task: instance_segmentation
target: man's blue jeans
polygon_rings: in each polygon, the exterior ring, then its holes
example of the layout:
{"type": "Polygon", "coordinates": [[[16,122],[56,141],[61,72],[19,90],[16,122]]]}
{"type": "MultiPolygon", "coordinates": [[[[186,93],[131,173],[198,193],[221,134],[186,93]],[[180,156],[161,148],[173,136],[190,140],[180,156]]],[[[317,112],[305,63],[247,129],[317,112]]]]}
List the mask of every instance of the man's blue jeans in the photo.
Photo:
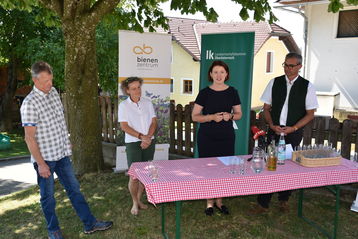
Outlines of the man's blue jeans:
{"type": "Polygon", "coordinates": [[[71,202],[77,214],[80,218],[84,224],[86,231],[92,228],[96,221],[96,218],[92,214],[88,205],[84,197],[80,191],[80,186],[78,181],[75,176],[69,157],[65,157],[57,161],[45,161],[49,167],[52,175],[48,178],[44,178],[39,175],[37,163],[34,163],[34,167],[37,173],[37,179],[40,190],[41,199],[40,200],[43,212],[47,222],[48,227],[48,231],[56,231],[60,229],[58,219],[56,215],[55,210],[56,202],[54,196],[54,178],[53,173],[55,172],[59,180],[64,187],[71,202]]]}

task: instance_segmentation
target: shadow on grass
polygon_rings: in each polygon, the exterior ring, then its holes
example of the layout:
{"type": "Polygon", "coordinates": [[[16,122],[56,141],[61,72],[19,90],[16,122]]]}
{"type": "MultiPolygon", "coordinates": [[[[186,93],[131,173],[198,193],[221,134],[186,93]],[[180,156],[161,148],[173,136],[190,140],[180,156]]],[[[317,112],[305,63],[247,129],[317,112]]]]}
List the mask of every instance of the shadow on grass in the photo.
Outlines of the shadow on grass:
{"type": "Polygon", "coordinates": [[[17,181],[9,179],[4,180],[0,179],[0,197],[5,195],[19,191],[29,187],[33,185],[28,183],[17,181]]]}
{"type": "Polygon", "coordinates": [[[29,188],[16,192],[9,194],[5,196],[0,197],[0,204],[4,202],[6,200],[10,200],[8,201],[15,200],[20,200],[20,201],[25,199],[29,197],[34,194],[38,194],[39,192],[38,186],[36,185],[34,186],[30,186],[29,188]]]}

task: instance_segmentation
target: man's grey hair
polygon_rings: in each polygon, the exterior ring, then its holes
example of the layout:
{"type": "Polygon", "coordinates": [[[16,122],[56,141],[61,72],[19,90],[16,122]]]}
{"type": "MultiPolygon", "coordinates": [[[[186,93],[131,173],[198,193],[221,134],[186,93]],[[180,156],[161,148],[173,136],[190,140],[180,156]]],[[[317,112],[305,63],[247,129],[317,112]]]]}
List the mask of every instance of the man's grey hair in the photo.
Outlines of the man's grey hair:
{"type": "Polygon", "coordinates": [[[297,59],[298,63],[298,64],[302,64],[302,56],[300,54],[293,52],[292,53],[288,53],[285,58],[285,60],[294,58],[297,59]]]}
{"type": "Polygon", "coordinates": [[[52,75],[52,67],[47,63],[43,61],[41,61],[34,63],[31,67],[31,74],[33,78],[37,78],[40,73],[42,72],[46,72],[52,75]]]}
{"type": "Polygon", "coordinates": [[[285,60],[294,58],[299,62],[297,63],[301,65],[302,63],[302,56],[299,54],[295,52],[291,52],[287,54],[285,58],[285,60]]]}

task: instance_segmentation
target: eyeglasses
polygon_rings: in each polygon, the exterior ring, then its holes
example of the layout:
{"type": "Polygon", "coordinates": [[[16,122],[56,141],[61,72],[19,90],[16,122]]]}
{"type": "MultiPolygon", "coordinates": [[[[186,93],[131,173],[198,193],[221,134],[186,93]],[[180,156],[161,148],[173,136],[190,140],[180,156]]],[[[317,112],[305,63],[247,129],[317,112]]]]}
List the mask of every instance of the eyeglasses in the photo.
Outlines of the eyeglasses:
{"type": "Polygon", "coordinates": [[[285,67],[292,69],[297,66],[302,64],[299,63],[294,65],[295,64],[290,64],[282,63],[282,66],[285,67]]]}

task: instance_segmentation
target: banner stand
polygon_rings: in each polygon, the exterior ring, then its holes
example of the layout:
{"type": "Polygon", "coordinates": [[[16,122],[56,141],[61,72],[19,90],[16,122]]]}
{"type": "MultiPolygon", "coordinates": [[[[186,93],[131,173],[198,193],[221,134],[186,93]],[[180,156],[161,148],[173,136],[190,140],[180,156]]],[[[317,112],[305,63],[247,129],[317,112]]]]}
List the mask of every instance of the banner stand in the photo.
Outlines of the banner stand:
{"type": "MultiPolygon", "coordinates": [[[[235,155],[244,155],[248,154],[248,148],[250,125],[251,92],[252,86],[253,65],[254,55],[254,48],[255,32],[243,32],[241,33],[202,34],[201,39],[201,54],[200,77],[200,90],[212,84],[210,83],[207,78],[208,71],[213,61],[220,60],[224,62],[228,65],[230,72],[230,78],[226,83],[238,90],[241,101],[241,107],[243,115],[241,119],[235,122],[237,126],[235,129],[235,155]]],[[[195,155],[198,156],[197,147],[195,147],[195,155]]]]}
{"type": "MultiPolygon", "coordinates": [[[[154,160],[168,160],[169,156],[169,118],[170,114],[169,110],[170,100],[171,59],[171,40],[172,38],[170,34],[154,33],[141,33],[130,31],[125,31],[119,30],[119,79],[118,104],[128,98],[120,91],[120,85],[122,81],[131,76],[136,76],[143,79],[142,93],[142,97],[152,100],[157,118],[158,126],[155,137],[156,142],[154,160]]],[[[128,169],[127,161],[124,143],[124,133],[120,132],[117,149],[116,158],[116,167],[113,171],[124,171],[128,169]]]]}

